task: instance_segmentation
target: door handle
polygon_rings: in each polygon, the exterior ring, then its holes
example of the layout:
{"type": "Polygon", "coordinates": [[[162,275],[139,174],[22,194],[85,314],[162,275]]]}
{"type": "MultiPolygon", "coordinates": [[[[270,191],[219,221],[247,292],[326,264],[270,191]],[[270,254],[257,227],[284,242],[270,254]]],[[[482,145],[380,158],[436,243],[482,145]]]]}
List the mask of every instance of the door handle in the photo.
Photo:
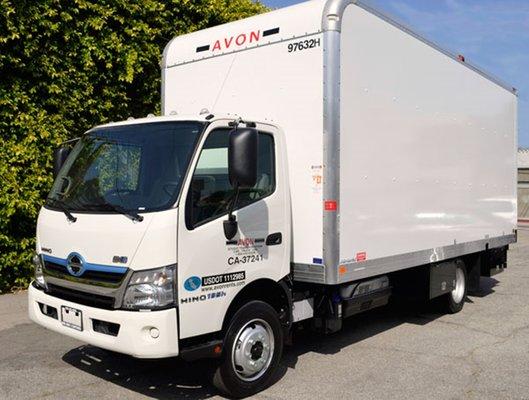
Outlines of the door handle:
{"type": "Polygon", "coordinates": [[[278,233],[273,233],[267,236],[266,241],[266,245],[269,246],[280,245],[282,242],[282,236],[281,232],[276,232],[278,233]]]}

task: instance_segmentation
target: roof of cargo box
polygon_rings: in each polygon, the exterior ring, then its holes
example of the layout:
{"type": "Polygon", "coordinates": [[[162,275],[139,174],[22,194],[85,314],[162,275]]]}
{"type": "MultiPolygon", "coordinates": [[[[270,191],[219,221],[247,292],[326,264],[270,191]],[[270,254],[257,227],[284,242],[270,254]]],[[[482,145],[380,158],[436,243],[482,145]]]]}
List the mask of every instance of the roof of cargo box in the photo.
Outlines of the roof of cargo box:
{"type": "Polygon", "coordinates": [[[166,68],[221,55],[278,42],[315,33],[322,30],[322,16],[327,0],[313,0],[240,20],[220,25],[173,38],[165,48],[162,61],[162,68],[166,68]]]}
{"type": "Polygon", "coordinates": [[[507,90],[517,95],[516,88],[467,61],[463,56],[450,51],[418,34],[394,17],[372,7],[369,0],[312,0],[262,14],[175,37],[167,45],[164,50],[161,63],[162,69],[173,67],[236,52],[302,37],[328,30],[341,31],[341,16],[348,5],[354,4],[373,14],[412,36],[441,52],[507,90]]]}

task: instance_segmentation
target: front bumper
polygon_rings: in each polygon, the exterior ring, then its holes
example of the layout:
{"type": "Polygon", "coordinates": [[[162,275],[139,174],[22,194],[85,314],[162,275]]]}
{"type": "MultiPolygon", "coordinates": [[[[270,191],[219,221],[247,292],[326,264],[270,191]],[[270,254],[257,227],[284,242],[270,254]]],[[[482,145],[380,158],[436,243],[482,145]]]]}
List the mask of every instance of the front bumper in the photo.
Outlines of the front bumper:
{"type": "Polygon", "coordinates": [[[142,312],[115,310],[104,310],[74,303],[51,296],[31,285],[28,292],[28,304],[29,316],[32,321],[49,329],[95,346],[140,358],[160,358],[176,356],[179,354],[178,343],[177,316],[175,308],[160,311],[142,312]],[[61,321],[61,306],[71,307],[82,311],[82,319],[83,331],[79,331],[63,325],[61,321]],[[93,319],[119,325],[119,333],[115,336],[94,331],[93,319]],[[47,306],[56,308],[58,312],[58,318],[56,319],[47,315],[42,312],[39,303],[47,306]],[[151,328],[156,328],[160,334],[154,339],[151,334],[151,328]]]}

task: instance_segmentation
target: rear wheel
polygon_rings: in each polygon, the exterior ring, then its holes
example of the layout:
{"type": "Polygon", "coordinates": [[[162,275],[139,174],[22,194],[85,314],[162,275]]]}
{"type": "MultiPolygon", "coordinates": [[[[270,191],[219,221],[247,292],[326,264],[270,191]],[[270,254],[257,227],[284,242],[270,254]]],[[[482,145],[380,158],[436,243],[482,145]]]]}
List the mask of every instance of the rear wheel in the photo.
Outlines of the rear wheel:
{"type": "Polygon", "coordinates": [[[467,291],[467,274],[465,265],[462,261],[458,260],[456,263],[456,277],[455,288],[449,293],[443,296],[443,305],[446,312],[453,314],[461,311],[464,305],[466,299],[467,291]]]}
{"type": "Polygon", "coordinates": [[[279,364],[283,347],[283,333],[277,312],[268,304],[260,301],[253,301],[243,306],[233,317],[226,335],[222,362],[216,371],[213,380],[214,385],[223,392],[231,396],[239,398],[250,396],[268,387],[279,364]]]}

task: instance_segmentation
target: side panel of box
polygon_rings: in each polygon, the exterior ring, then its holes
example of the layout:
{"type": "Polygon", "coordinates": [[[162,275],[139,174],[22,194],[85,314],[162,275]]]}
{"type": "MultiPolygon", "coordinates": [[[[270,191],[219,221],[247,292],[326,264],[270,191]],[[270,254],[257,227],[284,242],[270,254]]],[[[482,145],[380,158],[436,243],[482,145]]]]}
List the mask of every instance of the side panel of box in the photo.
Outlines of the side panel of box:
{"type": "Polygon", "coordinates": [[[351,5],[346,8],[342,21],[341,60],[340,199],[339,208],[340,230],[340,263],[348,266],[342,271],[350,279],[369,276],[369,267],[376,273],[385,272],[375,266],[381,259],[390,269],[400,255],[413,262],[412,255],[426,252],[443,260],[444,254],[436,254],[429,249],[469,251],[464,243],[486,245],[480,241],[511,235],[516,225],[516,191],[514,175],[516,171],[516,96],[512,93],[444,54],[360,7],[351,5]]]}

